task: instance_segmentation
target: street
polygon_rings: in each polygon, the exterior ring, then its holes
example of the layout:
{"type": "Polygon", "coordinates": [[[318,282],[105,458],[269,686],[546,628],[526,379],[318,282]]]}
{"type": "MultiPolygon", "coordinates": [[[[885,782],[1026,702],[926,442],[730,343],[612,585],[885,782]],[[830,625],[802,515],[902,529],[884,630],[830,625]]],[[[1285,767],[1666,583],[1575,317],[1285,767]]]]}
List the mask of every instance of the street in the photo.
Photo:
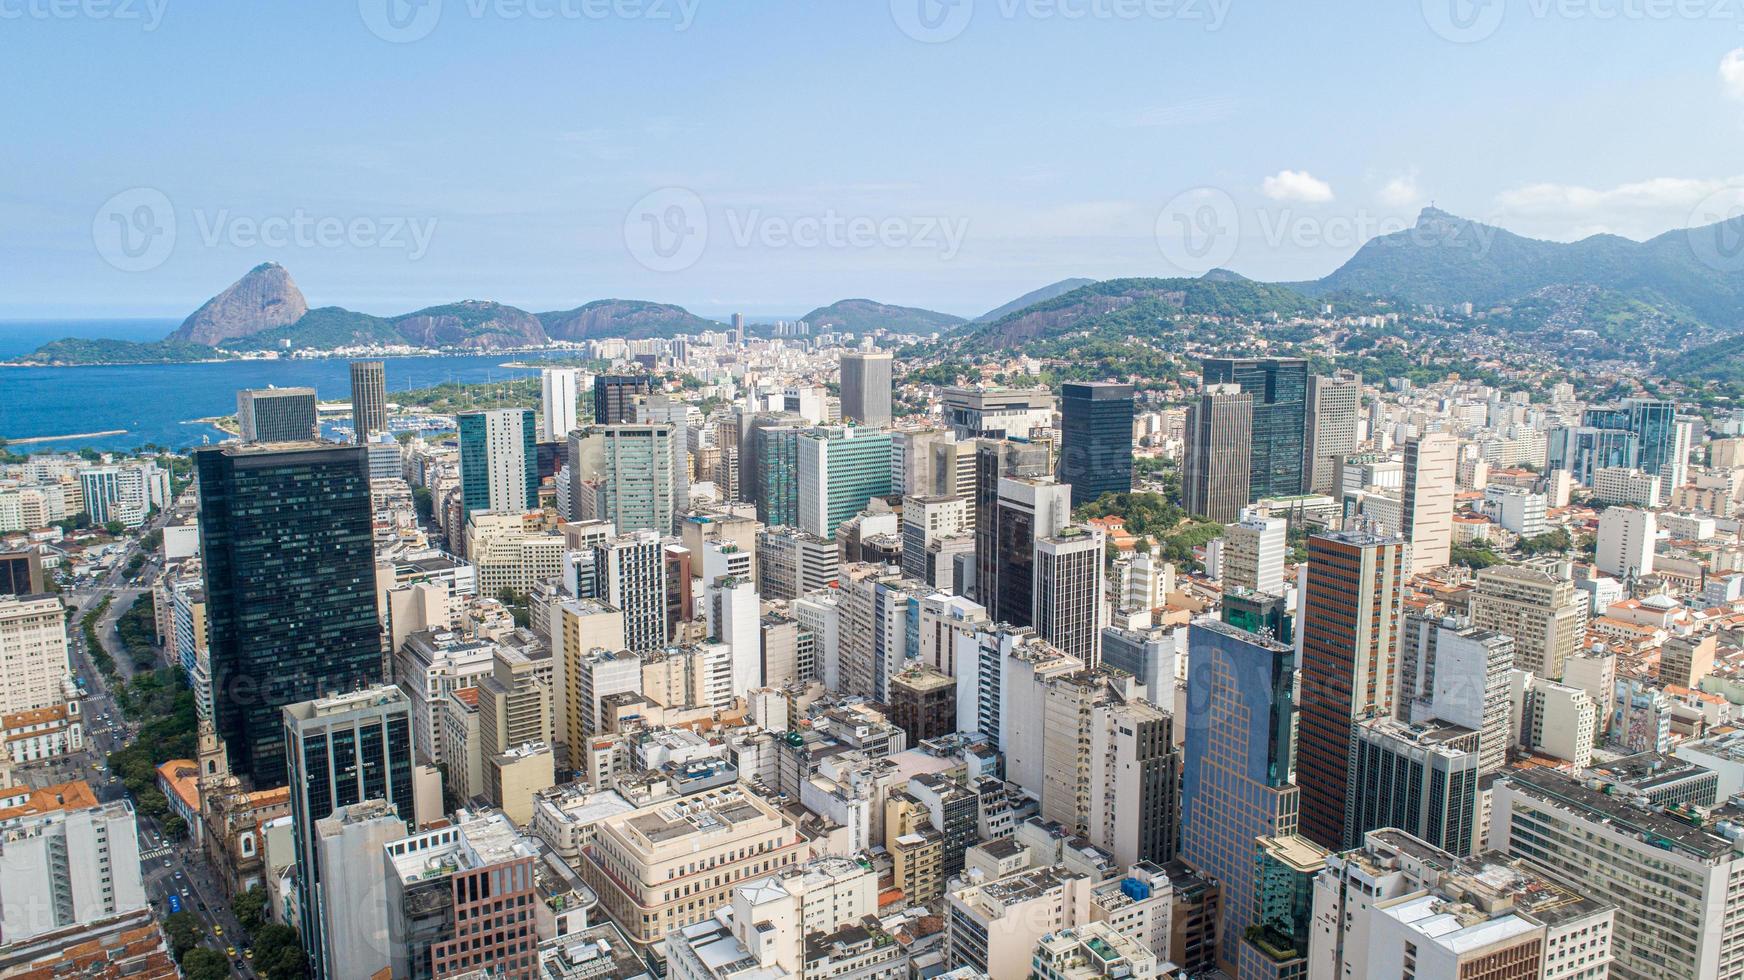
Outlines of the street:
{"type": "MultiPolygon", "coordinates": [[[[34,787],[83,778],[101,801],[108,802],[130,796],[124,784],[107,766],[108,754],[130,743],[139,727],[124,719],[108,683],[92,662],[79,621],[107,595],[112,603],[95,625],[98,639],[111,654],[119,677],[130,680],[135,670],[114,629],[118,618],[136,601],[150,601],[149,588],[123,585],[123,569],[139,546],[136,536],[108,573],[94,583],[62,595],[69,604],[79,607],[68,624],[72,668],[86,683],[81,709],[85,728],[85,752],[19,769],[19,775],[34,787]]],[[[245,955],[250,943],[224,897],[224,890],[199,849],[192,844],[192,831],[180,842],[171,843],[156,820],[135,811],[145,890],[160,919],[169,914],[168,899],[173,894],[200,921],[201,943],[225,956],[234,976],[252,979],[255,975],[245,955]]],[[[158,569],[156,556],[150,556],[140,572],[140,581],[149,581],[158,569]]],[[[142,536],[163,521],[161,516],[137,532],[142,536]]]]}

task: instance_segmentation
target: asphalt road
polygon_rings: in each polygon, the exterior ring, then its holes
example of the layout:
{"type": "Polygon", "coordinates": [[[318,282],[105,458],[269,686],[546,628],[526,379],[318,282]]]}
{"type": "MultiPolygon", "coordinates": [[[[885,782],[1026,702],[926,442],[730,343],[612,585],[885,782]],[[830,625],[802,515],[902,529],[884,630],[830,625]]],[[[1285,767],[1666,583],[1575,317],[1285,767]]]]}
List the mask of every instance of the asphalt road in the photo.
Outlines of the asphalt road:
{"type": "MultiPolygon", "coordinates": [[[[87,683],[82,709],[86,731],[85,752],[21,770],[20,775],[33,787],[83,778],[104,803],[130,796],[125,786],[106,767],[107,754],[130,743],[139,727],[124,720],[104,677],[94,668],[80,625],[82,614],[108,595],[113,600],[97,624],[98,639],[113,657],[118,674],[126,680],[133,675],[132,662],[123,652],[114,624],[132,603],[149,594],[149,589],[125,584],[122,570],[138,548],[137,539],[114,563],[110,573],[93,583],[63,594],[63,599],[81,609],[69,622],[70,646],[73,668],[87,683]]],[[[252,979],[256,976],[244,952],[250,947],[248,938],[230,910],[216,872],[191,840],[169,843],[157,822],[143,814],[136,814],[145,890],[160,918],[168,914],[168,896],[179,895],[184,910],[192,913],[201,921],[202,944],[227,956],[234,976],[252,979]],[[238,953],[232,958],[226,952],[232,946],[238,953]]],[[[140,574],[140,581],[149,581],[157,569],[157,557],[152,556],[140,574]]],[[[140,530],[141,535],[159,524],[155,522],[140,530]]]]}

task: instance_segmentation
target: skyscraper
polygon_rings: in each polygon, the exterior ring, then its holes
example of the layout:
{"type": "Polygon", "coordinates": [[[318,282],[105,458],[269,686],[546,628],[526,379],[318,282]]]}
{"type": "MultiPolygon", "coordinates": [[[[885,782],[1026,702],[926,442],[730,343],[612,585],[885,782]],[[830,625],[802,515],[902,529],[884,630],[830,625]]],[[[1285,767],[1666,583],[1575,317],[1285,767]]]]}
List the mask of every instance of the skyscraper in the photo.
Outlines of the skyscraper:
{"type": "Polygon", "coordinates": [[[1250,500],[1251,437],[1254,408],[1254,398],[1233,385],[1215,385],[1204,388],[1187,413],[1187,441],[1183,479],[1183,495],[1188,511],[1219,523],[1233,523],[1250,500]]]}
{"type": "Polygon", "coordinates": [[[194,453],[200,497],[200,528],[215,727],[227,744],[233,770],[252,776],[257,789],[284,785],[286,772],[282,707],[382,680],[382,654],[376,604],[372,512],[366,450],[361,446],[303,446],[210,448],[194,453]]]}
{"type": "Polygon", "coordinates": [[[598,583],[596,597],[622,612],[625,641],[628,649],[638,652],[658,650],[665,646],[669,638],[666,626],[666,602],[665,557],[659,534],[650,530],[618,536],[595,546],[595,572],[598,583]]]}
{"type": "Polygon", "coordinates": [[[541,370],[541,398],[542,418],[540,424],[540,442],[552,442],[564,440],[577,425],[580,371],[572,368],[547,368],[541,370]]]}
{"type": "Polygon", "coordinates": [[[1473,625],[1513,637],[1515,667],[1551,681],[1562,679],[1566,662],[1581,650],[1589,611],[1585,593],[1576,590],[1572,581],[1544,569],[1527,566],[1499,566],[1481,570],[1476,577],[1476,589],[1471,602],[1473,625]]]}
{"type": "Polygon", "coordinates": [[[1198,871],[1221,881],[1217,935],[1219,964],[1227,976],[1249,977],[1249,971],[1238,968],[1254,954],[1246,937],[1259,901],[1257,838],[1295,835],[1298,821],[1298,788],[1291,781],[1295,709],[1291,647],[1206,618],[1190,625],[1189,642],[1186,733],[1183,756],[1181,856],[1198,871]]]}
{"type": "Polygon", "coordinates": [[[1401,534],[1411,544],[1412,556],[1410,573],[1423,574],[1446,566],[1451,559],[1453,503],[1458,441],[1452,434],[1436,432],[1426,434],[1408,443],[1405,449],[1401,534]]]}
{"type": "Polygon", "coordinates": [[[1284,566],[1288,548],[1288,524],[1285,519],[1267,516],[1257,512],[1243,511],[1242,520],[1229,526],[1224,533],[1222,584],[1226,593],[1242,588],[1280,598],[1284,593],[1284,566]]]}
{"type": "Polygon", "coordinates": [[[1307,361],[1300,358],[1208,358],[1202,363],[1203,385],[1235,384],[1252,397],[1250,500],[1303,493],[1304,440],[1308,381],[1307,361]]]}
{"type": "Polygon", "coordinates": [[[1304,477],[1306,492],[1333,495],[1339,459],[1357,450],[1358,442],[1358,425],[1361,397],[1361,377],[1350,371],[1340,371],[1332,376],[1314,375],[1309,378],[1306,405],[1304,477]]]}
{"type": "Polygon", "coordinates": [[[973,506],[965,510],[973,513],[975,574],[971,595],[984,607],[993,608],[998,590],[1000,571],[996,554],[996,534],[997,506],[1001,479],[1008,477],[1032,479],[1046,476],[1052,471],[1046,446],[1011,440],[982,439],[976,443],[974,461],[973,506]]]}
{"type": "Polygon", "coordinates": [[[804,531],[825,537],[833,537],[838,527],[864,509],[870,500],[891,494],[891,434],[873,428],[827,427],[802,432],[797,439],[797,486],[798,524],[804,531]]]}
{"type": "Polygon", "coordinates": [[[1131,491],[1134,402],[1133,385],[1120,383],[1069,383],[1062,384],[1061,407],[1062,412],[1059,480],[1072,486],[1072,502],[1075,507],[1098,499],[1105,493],[1126,493],[1131,491]]]}
{"type": "Polygon", "coordinates": [[[303,442],[319,438],[317,395],[315,389],[307,387],[244,389],[237,392],[237,420],[242,441],[247,444],[264,443],[303,442]]]}
{"type": "Polygon", "coordinates": [[[524,513],[538,508],[538,471],[534,412],[527,409],[498,409],[461,413],[458,418],[463,515],[469,517],[475,511],[488,510],[500,513],[524,513]]]}
{"type": "Polygon", "coordinates": [[[1071,512],[1069,488],[1050,479],[1005,478],[1000,478],[998,496],[990,510],[992,518],[992,562],[997,568],[992,585],[993,590],[983,602],[995,621],[1018,626],[1031,626],[1035,612],[1035,569],[1038,540],[1057,534],[1068,524],[1071,512]]]}
{"type": "Polygon", "coordinates": [[[675,460],[682,437],[673,425],[662,424],[594,426],[569,434],[572,493],[584,483],[595,485],[596,499],[595,518],[612,522],[619,533],[646,529],[665,534],[673,532],[675,516],[683,512],[686,502],[680,502],[675,460]]]}
{"type": "Polygon", "coordinates": [[[1392,715],[1402,614],[1401,587],[1406,573],[1404,540],[1363,531],[1345,531],[1310,537],[1306,591],[1302,603],[1302,701],[1297,768],[1301,793],[1302,833],[1325,849],[1348,849],[1348,783],[1353,724],[1361,720],[1392,715]]]}
{"type": "Polygon", "coordinates": [[[379,360],[353,361],[349,366],[350,372],[354,438],[358,442],[367,442],[372,434],[388,431],[385,363],[379,360]]]}
{"type": "Polygon", "coordinates": [[[1037,635],[1094,669],[1100,662],[1103,593],[1105,589],[1105,538],[1099,529],[1069,525],[1053,534],[1036,538],[1034,551],[1033,622],[1037,635]]]}
{"type": "Polygon", "coordinates": [[[651,394],[654,390],[654,379],[648,375],[611,375],[601,374],[594,377],[594,423],[598,426],[636,421],[635,400],[638,395],[651,394]]]}
{"type": "Polygon", "coordinates": [[[844,420],[867,426],[884,426],[891,421],[893,358],[890,352],[877,351],[845,352],[840,361],[842,413],[844,420]]]}
{"type": "Polygon", "coordinates": [[[1622,462],[1612,459],[1592,462],[1585,470],[1583,482],[1591,486],[1591,476],[1597,469],[1615,465],[1632,466],[1647,474],[1660,476],[1661,503],[1669,502],[1671,496],[1685,481],[1691,444],[1693,423],[1677,416],[1675,403],[1668,400],[1645,398],[1629,398],[1616,405],[1588,407],[1582,415],[1582,427],[1611,432],[1627,432],[1634,437],[1635,460],[1622,462]]]}
{"type": "Polygon", "coordinates": [[[312,952],[316,978],[339,978],[326,970],[324,927],[328,917],[321,905],[329,897],[349,903],[362,896],[330,895],[322,886],[327,869],[322,868],[317,824],[341,809],[375,799],[395,807],[404,832],[416,827],[413,779],[411,703],[397,686],[385,686],[288,705],[282,710],[298,873],[300,930],[312,952]]]}

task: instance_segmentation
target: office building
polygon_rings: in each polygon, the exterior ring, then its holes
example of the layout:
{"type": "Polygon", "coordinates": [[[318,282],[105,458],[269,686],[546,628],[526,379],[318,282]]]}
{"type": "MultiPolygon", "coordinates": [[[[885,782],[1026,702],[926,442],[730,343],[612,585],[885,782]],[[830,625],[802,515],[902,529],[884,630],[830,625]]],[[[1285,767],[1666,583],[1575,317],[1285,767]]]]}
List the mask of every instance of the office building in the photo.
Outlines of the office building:
{"type": "Polygon", "coordinates": [[[1077,507],[1096,500],[1106,493],[1128,493],[1132,488],[1134,392],[1132,384],[1106,382],[1096,383],[1065,382],[1061,388],[1061,445],[1058,474],[1060,482],[1071,485],[1073,506],[1077,507]]]}
{"type": "Polygon", "coordinates": [[[889,352],[873,351],[845,352],[840,359],[840,373],[842,412],[843,420],[863,426],[876,427],[888,425],[892,417],[893,355],[889,352]]]}
{"type": "Polygon", "coordinates": [[[1600,515],[1594,566],[1603,574],[1628,582],[1652,574],[1654,569],[1655,541],[1657,532],[1655,512],[1623,507],[1610,507],[1600,515]]]}
{"type": "MultiPolygon", "coordinates": [[[[392,675],[409,702],[414,749],[418,761],[433,763],[443,759],[441,715],[448,696],[457,690],[474,687],[479,678],[490,671],[495,645],[487,639],[469,639],[448,630],[445,623],[435,628],[422,629],[409,633],[403,642],[395,646],[391,655],[392,675]]],[[[414,589],[434,591],[432,587],[421,586],[414,589]]]]}
{"type": "Polygon", "coordinates": [[[657,650],[665,646],[669,638],[666,623],[666,582],[663,547],[659,535],[649,530],[616,537],[594,547],[595,569],[599,584],[595,596],[623,614],[624,645],[627,649],[638,652],[657,650]]]}
{"type": "Polygon", "coordinates": [[[1045,388],[1010,388],[994,386],[947,387],[942,394],[944,419],[957,439],[966,441],[984,438],[1029,440],[1039,429],[1044,436],[1053,426],[1054,396],[1045,388]]]}
{"type": "Polygon", "coordinates": [[[1609,444],[1624,444],[1634,450],[1633,458],[1617,459],[1615,453],[1591,456],[1577,460],[1574,466],[1555,467],[1577,469],[1577,479],[1590,487],[1598,469],[1608,466],[1629,466],[1660,478],[1660,504],[1669,503],[1672,494],[1686,482],[1693,431],[1693,421],[1678,417],[1675,402],[1649,398],[1628,398],[1617,404],[1587,407],[1581,416],[1582,428],[1605,434],[1625,434],[1633,440],[1611,436],[1609,444]]]}
{"type": "Polygon", "coordinates": [[[1699,823],[1612,786],[1590,784],[1586,778],[1540,767],[1510,773],[1494,787],[1488,840],[1491,848],[1522,859],[1583,895],[1617,901],[1611,941],[1612,975],[1673,980],[1704,980],[1740,975],[1739,950],[1744,944],[1744,891],[1737,884],[1744,872],[1744,851],[1727,826],[1737,809],[1730,806],[1699,823]]]}
{"type": "Polygon", "coordinates": [[[563,442],[577,426],[581,371],[573,368],[541,368],[541,403],[540,442],[563,442]]]}
{"type": "Polygon", "coordinates": [[[676,518],[687,509],[688,484],[679,474],[685,458],[683,430],[668,423],[594,426],[569,435],[572,494],[587,486],[595,492],[592,512],[578,501],[572,505],[572,513],[612,523],[619,533],[648,530],[664,534],[673,533],[676,518]]]}
{"type": "MultiPolygon", "coordinates": [[[[283,712],[296,860],[299,871],[297,878],[299,929],[313,951],[328,948],[323,929],[334,915],[323,906],[329,895],[348,905],[357,898],[325,887],[329,869],[322,864],[318,823],[344,808],[368,801],[380,801],[399,815],[399,837],[416,824],[410,703],[398,687],[388,686],[288,705],[283,712]]],[[[352,974],[317,973],[317,977],[340,977],[352,974]]],[[[313,958],[318,968],[325,962],[318,956],[313,958]]]]}
{"type": "Polygon", "coordinates": [[[841,633],[839,640],[840,687],[834,689],[888,704],[890,680],[909,658],[909,624],[914,608],[933,591],[922,583],[885,572],[885,566],[866,565],[844,567],[840,584],[841,633]]]}
{"type": "Polygon", "coordinates": [[[1175,859],[1179,837],[1178,794],[1181,760],[1174,747],[1172,717],[1138,695],[1133,678],[1089,669],[1051,679],[1043,690],[1043,779],[1041,787],[1041,816],[1059,823],[1113,855],[1116,863],[1124,868],[1141,861],[1164,863],[1175,859]]]}
{"type": "Polygon", "coordinates": [[[975,562],[975,573],[971,595],[984,607],[992,607],[998,594],[1001,572],[997,550],[998,506],[1001,482],[1005,478],[1035,479],[1048,477],[1052,471],[1049,451],[1045,446],[1007,440],[1001,441],[987,439],[976,442],[973,515],[975,562]]]}
{"type": "Polygon", "coordinates": [[[1459,621],[1414,615],[1405,617],[1399,657],[1397,712],[1399,719],[1421,725],[1437,720],[1473,730],[1479,734],[1480,772],[1485,775],[1502,770],[1510,740],[1510,675],[1514,669],[1514,639],[1506,634],[1468,626],[1459,621]]]}
{"type": "Polygon", "coordinates": [[[1188,409],[1186,428],[1187,440],[1183,473],[1183,497],[1188,511],[1219,523],[1234,522],[1252,498],[1250,494],[1254,413],[1254,397],[1234,385],[1207,385],[1188,409]]]}
{"type": "Polygon", "coordinates": [[[1314,375],[1309,377],[1306,404],[1304,479],[1306,493],[1333,494],[1339,461],[1356,450],[1359,444],[1359,418],[1362,382],[1360,376],[1348,371],[1341,371],[1332,376],[1314,375]]]}
{"type": "Polygon", "coordinates": [[[946,966],[971,969],[987,977],[1031,977],[1036,947],[1050,933],[1090,925],[1090,900],[1095,881],[1084,874],[1056,867],[1028,870],[990,882],[966,883],[948,893],[945,902],[946,966]]]}
{"type": "Polygon", "coordinates": [[[20,550],[0,551],[0,595],[24,596],[41,594],[46,591],[40,553],[33,547],[20,550]]]}
{"type": "Polygon", "coordinates": [[[638,397],[652,394],[655,390],[655,381],[651,375],[618,375],[603,374],[594,376],[593,405],[593,424],[598,425],[612,425],[635,422],[637,418],[635,408],[638,397]]]}
{"type": "Polygon", "coordinates": [[[392,977],[425,978],[458,977],[481,972],[508,980],[533,980],[538,974],[539,936],[534,924],[540,899],[535,877],[540,855],[534,843],[520,835],[501,812],[475,816],[462,812],[457,822],[394,841],[386,846],[387,902],[392,977]]]}
{"type": "Polygon", "coordinates": [[[1203,384],[1207,389],[1221,385],[1235,385],[1252,399],[1248,500],[1293,496],[1304,493],[1303,467],[1304,463],[1303,443],[1306,427],[1308,376],[1307,361],[1299,358],[1207,358],[1202,365],[1203,384]]]}
{"type": "Polygon", "coordinates": [[[463,519],[482,509],[506,515],[538,510],[538,471],[534,412],[527,409],[497,409],[462,413],[457,416],[460,450],[460,475],[463,519]]]}
{"type": "Polygon", "coordinates": [[[1352,771],[1347,824],[1350,834],[1360,840],[1369,830],[1397,827],[1456,855],[1465,855],[1481,844],[1475,838],[1479,825],[1480,740],[1478,731],[1439,721],[1413,725],[1386,718],[1375,718],[1356,724],[1352,748],[1352,771]]]}
{"type": "Polygon", "coordinates": [[[1567,661],[1582,649],[1589,610],[1583,593],[1576,589],[1573,582],[1539,566],[1496,566],[1479,571],[1471,604],[1473,626],[1513,637],[1515,667],[1550,680],[1562,679],[1567,661]]]}
{"type": "Polygon", "coordinates": [[[1400,533],[1411,545],[1411,574],[1424,574],[1448,565],[1451,559],[1452,523],[1458,440],[1448,433],[1429,433],[1408,443],[1404,455],[1404,482],[1400,533]]]}
{"type": "Polygon", "coordinates": [[[1093,669],[1100,662],[1105,576],[1106,544],[1100,528],[1073,525],[1035,540],[1033,559],[1033,612],[1030,620],[1039,636],[1093,669]]]}
{"type": "Polygon", "coordinates": [[[244,389],[237,392],[237,418],[241,439],[245,444],[266,443],[303,442],[320,438],[316,389],[305,387],[244,389]]]}
{"type": "Polygon", "coordinates": [[[956,686],[953,678],[930,666],[916,666],[905,670],[889,679],[890,703],[889,721],[903,729],[911,746],[956,732],[956,686]]]}
{"type": "Polygon", "coordinates": [[[1036,597],[1036,565],[1039,542],[1064,530],[1071,516],[1070,488],[1053,480],[1003,477],[998,481],[998,494],[988,508],[991,529],[989,581],[978,583],[983,595],[982,601],[994,621],[1027,627],[1034,622],[1036,597]]]}
{"type": "Polygon", "coordinates": [[[67,641],[68,621],[65,607],[57,595],[12,595],[0,595],[0,663],[5,667],[0,673],[0,715],[50,708],[64,703],[71,670],[67,641]]]}
{"type": "Polygon", "coordinates": [[[790,601],[817,590],[830,588],[838,578],[839,554],[836,542],[789,527],[768,529],[759,533],[756,550],[758,587],[760,596],[767,601],[790,601]]]}
{"type": "Polygon", "coordinates": [[[1264,837],[1286,837],[1297,833],[1299,789],[1291,781],[1295,712],[1292,649],[1279,643],[1209,619],[1190,625],[1186,733],[1182,756],[1181,857],[1199,872],[1220,882],[1216,960],[1227,975],[1247,977],[1239,967],[1254,957],[1248,933],[1259,904],[1257,840],[1264,837]]]}
{"type": "Polygon", "coordinates": [[[798,425],[754,424],[749,433],[749,446],[741,445],[740,470],[750,482],[741,481],[741,495],[755,502],[759,521],[770,527],[795,526],[799,523],[799,440],[804,428],[798,425]]]}
{"type": "Polygon", "coordinates": [[[286,770],[282,707],[382,681],[383,660],[377,608],[370,488],[364,447],[319,445],[215,448],[196,451],[208,647],[212,676],[214,725],[226,744],[232,771],[251,776],[257,789],[284,785],[286,770]]]}
{"type": "Polygon", "coordinates": [[[1301,833],[1322,847],[1342,850],[1354,837],[1348,829],[1347,799],[1353,724],[1363,719],[1392,716],[1402,612],[1401,586],[1407,574],[1405,541],[1361,531],[1347,531],[1311,536],[1301,624],[1303,689],[1312,695],[1303,699],[1298,740],[1297,770],[1301,796],[1301,833]]]}
{"type": "Polygon", "coordinates": [[[522,512],[501,513],[481,511],[473,514],[466,524],[465,550],[474,566],[477,594],[494,599],[505,589],[519,595],[529,595],[538,583],[558,577],[563,569],[565,542],[561,536],[530,525],[522,512]]]}
{"type": "Polygon", "coordinates": [[[385,363],[379,360],[352,361],[349,366],[351,389],[354,442],[368,442],[371,435],[388,432],[388,405],[386,391],[385,363]]]}
{"type": "Polygon", "coordinates": [[[891,434],[870,428],[828,427],[800,432],[797,442],[797,486],[798,526],[805,532],[832,539],[839,526],[865,509],[870,500],[891,494],[890,460],[891,434]]]}
{"type": "Polygon", "coordinates": [[[1607,505],[1649,508],[1657,506],[1661,496],[1661,482],[1659,476],[1645,473],[1638,469],[1627,467],[1603,467],[1595,472],[1593,482],[1593,501],[1607,505]]]}
{"type": "Polygon", "coordinates": [[[950,592],[955,581],[952,566],[954,554],[973,552],[972,528],[967,522],[966,500],[955,496],[910,495],[904,498],[902,521],[902,567],[906,576],[950,592]]]}
{"type": "Polygon", "coordinates": [[[150,908],[143,880],[135,815],[128,800],[100,803],[89,785],[82,780],[32,789],[21,785],[0,790],[0,934],[8,948],[36,937],[93,924],[150,908]]]}
{"type": "Polygon", "coordinates": [[[382,898],[386,846],[406,836],[409,823],[395,806],[379,799],[343,806],[316,821],[312,835],[312,862],[298,862],[299,910],[304,915],[300,931],[305,947],[310,950],[310,973],[317,978],[371,977],[391,966],[387,904],[382,898]],[[310,868],[320,869],[321,881],[313,887],[305,884],[310,868]]]}
{"type": "Polygon", "coordinates": [[[1267,595],[1283,597],[1284,591],[1284,567],[1288,549],[1288,524],[1286,520],[1246,511],[1241,520],[1227,527],[1223,536],[1222,568],[1221,585],[1226,592],[1244,589],[1267,595]]]}

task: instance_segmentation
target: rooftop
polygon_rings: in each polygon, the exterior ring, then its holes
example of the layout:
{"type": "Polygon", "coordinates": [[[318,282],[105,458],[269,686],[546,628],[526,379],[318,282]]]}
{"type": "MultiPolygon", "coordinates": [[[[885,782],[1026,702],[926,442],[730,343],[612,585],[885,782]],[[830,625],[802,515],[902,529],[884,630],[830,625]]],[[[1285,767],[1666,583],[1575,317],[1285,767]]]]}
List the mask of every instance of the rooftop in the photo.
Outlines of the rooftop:
{"type": "Polygon", "coordinates": [[[1507,781],[1526,794],[1573,813],[1611,825],[1617,831],[1668,851],[1679,851],[1697,860],[1713,863],[1721,861],[1735,850],[1735,842],[1682,818],[1672,816],[1637,799],[1605,791],[1613,785],[1595,781],[1595,787],[1559,771],[1542,767],[1512,772],[1507,781]]]}

